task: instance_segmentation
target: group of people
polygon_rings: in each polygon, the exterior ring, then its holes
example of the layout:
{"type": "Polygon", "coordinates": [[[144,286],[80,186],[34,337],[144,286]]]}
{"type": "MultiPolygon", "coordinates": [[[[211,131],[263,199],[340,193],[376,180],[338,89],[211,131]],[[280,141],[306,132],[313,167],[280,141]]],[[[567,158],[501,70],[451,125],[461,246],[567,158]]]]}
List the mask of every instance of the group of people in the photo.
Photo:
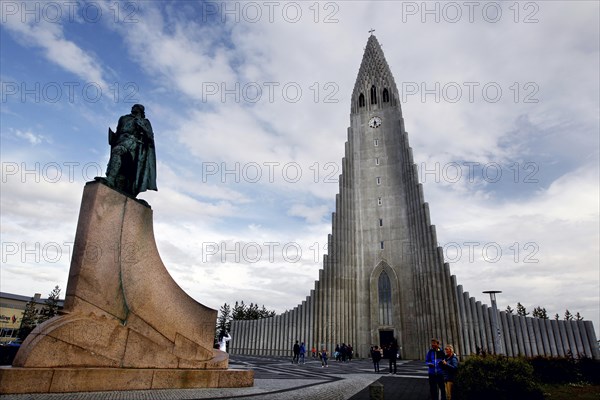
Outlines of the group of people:
{"type": "Polygon", "coordinates": [[[458,367],[458,359],[454,353],[453,345],[449,344],[445,346],[442,352],[439,340],[431,339],[431,347],[426,356],[426,363],[428,367],[428,374],[431,398],[433,400],[438,400],[441,394],[441,400],[451,400],[452,396],[453,386],[458,367]]]}
{"type": "Polygon", "coordinates": [[[395,341],[381,348],[378,346],[372,346],[370,350],[370,355],[373,363],[374,369],[376,373],[380,372],[380,366],[379,364],[382,358],[388,359],[389,365],[389,374],[397,374],[397,360],[399,356],[397,343],[395,341]]]}
{"type": "Polygon", "coordinates": [[[345,343],[340,344],[342,345],[336,344],[334,355],[336,360],[337,361],[345,362],[353,360],[352,359],[353,353],[353,348],[351,344],[346,345],[345,343]]]}
{"type": "MultiPolygon", "coordinates": [[[[351,345],[343,343],[340,345],[336,345],[334,354],[336,361],[346,362],[352,360],[353,349],[351,345]]],[[[305,364],[306,347],[304,342],[300,343],[297,339],[293,346],[293,355],[292,364],[305,364]]],[[[322,348],[319,352],[315,347],[311,347],[311,352],[312,358],[319,358],[321,362],[321,367],[324,368],[328,367],[329,354],[325,348],[322,348]]]]}
{"type": "MultiPolygon", "coordinates": [[[[426,356],[425,362],[428,367],[428,374],[431,400],[439,400],[441,394],[441,400],[451,400],[454,382],[458,368],[458,359],[451,344],[446,345],[442,352],[439,339],[431,339],[431,347],[426,356]]],[[[370,353],[376,374],[380,372],[380,362],[382,358],[387,358],[389,362],[389,374],[397,374],[398,347],[395,341],[384,347],[371,346],[370,353]]],[[[336,346],[334,355],[337,361],[345,362],[352,360],[353,349],[351,345],[342,344],[336,346]]],[[[297,339],[293,347],[293,364],[305,363],[306,347],[304,342],[300,343],[297,339]]],[[[318,353],[322,368],[328,367],[328,352],[324,348],[317,352],[314,347],[310,350],[314,359],[318,353]]],[[[219,338],[219,347],[222,351],[226,351],[226,344],[232,337],[225,331],[221,331],[219,338]]]]}
{"type": "Polygon", "coordinates": [[[293,358],[292,363],[295,364],[299,364],[301,359],[301,363],[303,364],[305,363],[305,359],[306,349],[304,342],[303,341],[300,345],[298,340],[297,339],[293,347],[293,358]]]}

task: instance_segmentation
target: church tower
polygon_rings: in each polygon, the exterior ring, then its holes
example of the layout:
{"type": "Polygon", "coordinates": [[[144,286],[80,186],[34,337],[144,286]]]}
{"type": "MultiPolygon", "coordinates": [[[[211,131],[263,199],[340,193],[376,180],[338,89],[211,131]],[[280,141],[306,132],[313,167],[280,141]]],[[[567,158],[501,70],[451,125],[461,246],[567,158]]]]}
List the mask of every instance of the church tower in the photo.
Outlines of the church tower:
{"type": "Polygon", "coordinates": [[[369,344],[386,345],[395,339],[406,358],[420,358],[431,337],[442,337],[446,343],[455,343],[458,335],[456,299],[448,266],[444,265],[442,255],[438,253],[435,229],[430,223],[427,204],[423,202],[421,187],[418,183],[402,115],[397,87],[376,36],[371,35],[368,40],[352,96],[349,147],[346,157],[352,160],[350,171],[352,185],[350,189],[353,206],[352,228],[355,239],[350,245],[352,257],[350,263],[355,270],[357,279],[356,326],[359,342],[369,344]]]}
{"type": "Polygon", "coordinates": [[[248,321],[232,321],[230,349],[231,354],[288,356],[295,341],[305,342],[307,348],[334,350],[336,344],[351,344],[357,357],[368,357],[369,348],[374,345],[385,346],[397,341],[401,357],[407,359],[423,359],[432,338],[438,338],[445,344],[453,344],[457,355],[473,354],[479,349],[514,356],[580,354],[599,358],[593,326],[589,321],[548,321],[500,312],[495,333],[491,323],[495,319],[492,308],[469,296],[456,281],[443,257],[442,248],[437,245],[436,231],[430,220],[429,207],[425,201],[405,129],[398,90],[380,45],[375,36],[371,34],[366,46],[352,95],[350,121],[332,223],[332,232],[328,237],[328,254],[323,256],[323,265],[314,288],[302,303],[293,309],[271,318],[248,321]]]}

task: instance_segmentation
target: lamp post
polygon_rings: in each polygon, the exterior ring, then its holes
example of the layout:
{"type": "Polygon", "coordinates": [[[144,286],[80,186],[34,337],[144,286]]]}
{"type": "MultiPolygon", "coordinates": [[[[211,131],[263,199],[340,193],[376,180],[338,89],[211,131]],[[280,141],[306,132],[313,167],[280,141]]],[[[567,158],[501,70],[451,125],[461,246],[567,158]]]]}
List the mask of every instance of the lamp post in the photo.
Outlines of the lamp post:
{"type": "Polygon", "coordinates": [[[496,354],[504,354],[502,343],[501,332],[500,327],[498,323],[498,311],[496,301],[496,293],[503,293],[500,291],[485,291],[482,293],[488,293],[490,296],[492,308],[492,330],[495,332],[494,337],[494,342],[496,354]]]}

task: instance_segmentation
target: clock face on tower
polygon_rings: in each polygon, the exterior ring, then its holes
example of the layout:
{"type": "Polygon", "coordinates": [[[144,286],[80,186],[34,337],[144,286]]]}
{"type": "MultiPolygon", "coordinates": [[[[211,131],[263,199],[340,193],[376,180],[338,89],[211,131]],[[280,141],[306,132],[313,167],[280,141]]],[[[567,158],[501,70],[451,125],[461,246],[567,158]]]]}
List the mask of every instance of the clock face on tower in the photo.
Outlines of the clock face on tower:
{"type": "Polygon", "coordinates": [[[373,128],[377,128],[382,125],[382,120],[380,117],[376,116],[374,117],[372,117],[369,121],[369,127],[373,128]]]}

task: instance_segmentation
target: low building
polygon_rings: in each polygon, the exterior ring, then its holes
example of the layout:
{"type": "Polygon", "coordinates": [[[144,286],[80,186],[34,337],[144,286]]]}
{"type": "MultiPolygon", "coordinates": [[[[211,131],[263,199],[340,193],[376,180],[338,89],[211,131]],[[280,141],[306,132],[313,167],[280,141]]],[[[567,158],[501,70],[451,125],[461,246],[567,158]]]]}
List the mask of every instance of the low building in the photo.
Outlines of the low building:
{"type": "MultiPolygon", "coordinates": [[[[41,298],[41,294],[37,293],[32,297],[9,293],[4,292],[0,292],[0,345],[16,339],[21,325],[24,311],[28,302],[33,300],[35,304],[37,314],[40,314],[48,298],[41,298]]],[[[58,300],[59,310],[63,308],[64,300],[58,300]]]]}

